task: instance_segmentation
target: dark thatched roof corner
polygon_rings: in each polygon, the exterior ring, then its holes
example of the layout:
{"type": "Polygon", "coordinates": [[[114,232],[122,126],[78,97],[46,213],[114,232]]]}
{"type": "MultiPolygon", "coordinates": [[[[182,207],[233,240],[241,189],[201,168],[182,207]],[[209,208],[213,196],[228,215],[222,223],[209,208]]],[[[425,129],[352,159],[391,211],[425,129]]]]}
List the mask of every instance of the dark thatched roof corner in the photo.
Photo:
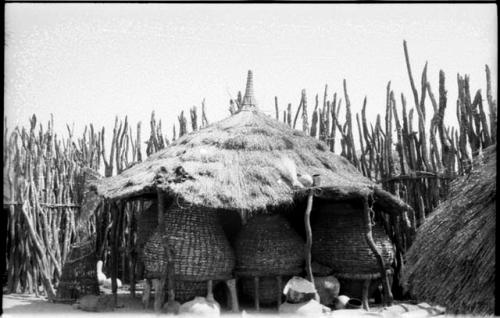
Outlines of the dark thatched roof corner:
{"type": "Polygon", "coordinates": [[[427,220],[418,230],[414,243],[406,255],[407,265],[403,281],[412,295],[421,301],[434,302],[447,307],[447,312],[457,314],[493,315],[495,300],[495,242],[496,220],[496,144],[484,150],[483,162],[468,175],[454,181],[451,192],[447,200],[440,204],[427,220]]]}

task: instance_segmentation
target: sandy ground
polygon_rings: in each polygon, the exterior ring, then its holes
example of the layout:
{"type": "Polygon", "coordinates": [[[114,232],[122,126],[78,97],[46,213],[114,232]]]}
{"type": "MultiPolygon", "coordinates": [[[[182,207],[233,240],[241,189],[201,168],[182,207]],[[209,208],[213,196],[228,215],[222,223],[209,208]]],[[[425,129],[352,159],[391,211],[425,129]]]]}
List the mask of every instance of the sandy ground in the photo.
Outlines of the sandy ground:
{"type": "MultiPolygon", "coordinates": [[[[85,312],[74,308],[70,304],[51,303],[44,297],[36,297],[35,295],[19,294],[14,294],[4,295],[3,300],[3,317],[31,317],[34,315],[52,317],[56,316],[60,317],[69,315],[74,316],[92,316],[94,317],[103,316],[108,318],[113,317],[131,316],[136,317],[157,317],[158,315],[154,313],[153,309],[143,310],[139,295],[133,299],[128,292],[122,291],[118,296],[118,304],[122,308],[116,308],[114,312],[98,313],[85,312]]],[[[358,317],[373,318],[377,317],[382,318],[423,318],[430,317],[430,314],[418,310],[406,313],[401,316],[401,310],[396,309],[396,306],[392,306],[394,310],[384,310],[381,308],[372,308],[370,312],[362,310],[338,310],[325,315],[325,317],[337,318],[358,317]]],[[[251,318],[258,317],[280,317],[277,312],[270,309],[264,309],[257,313],[251,309],[250,310],[235,314],[228,311],[223,311],[222,316],[225,317],[251,318]]],[[[287,317],[287,315],[281,315],[281,317],[287,317]]],[[[446,317],[442,315],[438,317],[446,317]]]]}

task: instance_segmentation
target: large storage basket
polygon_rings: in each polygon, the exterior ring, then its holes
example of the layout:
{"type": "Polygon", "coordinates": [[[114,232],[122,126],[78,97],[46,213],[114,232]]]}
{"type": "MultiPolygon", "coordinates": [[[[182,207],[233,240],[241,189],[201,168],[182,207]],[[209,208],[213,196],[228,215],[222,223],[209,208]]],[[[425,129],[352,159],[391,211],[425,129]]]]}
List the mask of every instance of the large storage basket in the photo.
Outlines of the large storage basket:
{"type": "Polygon", "coordinates": [[[259,276],[259,301],[264,304],[268,304],[276,302],[277,298],[281,291],[278,287],[276,279],[277,275],[285,276],[282,281],[286,284],[286,279],[293,275],[298,275],[303,271],[305,259],[304,252],[304,240],[295,232],[286,219],[279,215],[261,215],[251,218],[237,236],[235,244],[236,260],[237,260],[236,271],[239,276],[243,276],[241,280],[243,294],[252,299],[254,298],[254,276],[259,276]]]}
{"type": "Polygon", "coordinates": [[[99,295],[99,287],[97,277],[97,272],[96,265],[97,261],[95,253],[96,251],[96,247],[95,236],[92,236],[83,241],[75,243],[71,246],[70,252],[63,266],[61,278],[56,293],[57,298],[61,300],[77,299],[82,296],[87,295],[99,295]]]}
{"type": "Polygon", "coordinates": [[[145,245],[143,258],[145,266],[147,278],[158,278],[166,271],[167,256],[164,244],[165,235],[173,255],[174,272],[176,281],[195,281],[199,282],[208,280],[227,279],[231,277],[235,262],[234,254],[218,221],[216,209],[212,209],[193,206],[189,207],[182,207],[175,202],[164,214],[164,224],[162,228],[158,226],[145,245]]]}
{"type": "Polygon", "coordinates": [[[238,274],[249,276],[293,275],[301,273],[304,265],[304,242],[300,236],[293,230],[286,219],[278,215],[261,215],[250,219],[237,236],[235,244],[236,260],[236,270],[238,274]]]}
{"type": "MultiPolygon", "coordinates": [[[[339,277],[352,278],[364,276],[371,274],[374,278],[380,273],[380,268],[376,258],[367,243],[365,237],[365,226],[363,222],[363,211],[361,206],[356,206],[346,202],[337,202],[325,204],[313,212],[314,216],[311,223],[313,240],[312,249],[312,259],[320,263],[329,266],[334,270],[334,274],[339,277]]],[[[372,228],[372,235],[377,248],[381,255],[388,270],[394,259],[394,248],[382,225],[376,223],[372,228]]]]}

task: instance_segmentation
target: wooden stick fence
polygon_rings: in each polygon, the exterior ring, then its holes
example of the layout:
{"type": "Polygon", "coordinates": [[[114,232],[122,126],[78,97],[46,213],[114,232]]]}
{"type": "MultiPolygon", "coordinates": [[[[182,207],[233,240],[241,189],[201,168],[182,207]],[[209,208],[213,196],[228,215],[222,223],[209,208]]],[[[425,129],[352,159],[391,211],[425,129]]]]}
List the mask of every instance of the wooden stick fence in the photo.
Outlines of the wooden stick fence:
{"type": "MultiPolygon", "coordinates": [[[[8,213],[7,258],[7,292],[43,293],[53,300],[63,264],[68,255],[71,244],[92,233],[97,235],[98,257],[104,261],[104,271],[116,275],[125,282],[135,281],[137,274],[137,255],[135,248],[137,218],[143,209],[145,202],[129,202],[120,206],[122,212],[118,218],[112,213],[117,207],[104,202],[90,218],[84,218],[80,209],[85,188],[85,168],[98,171],[102,168],[106,177],[117,174],[143,159],[141,122],[133,127],[126,116],[123,120],[115,118],[109,154],[105,146],[105,128],[98,130],[91,124],[85,127],[82,136],[74,136],[74,129],[67,126],[68,137],[61,138],[54,131],[53,117],[45,127],[33,115],[28,129],[16,127],[11,133],[4,127],[4,213],[8,213]],[[119,250],[120,259],[110,260],[110,248],[119,250]],[[76,225],[85,229],[79,232],[76,225]]],[[[490,71],[486,65],[486,99],[488,107],[483,106],[481,89],[471,95],[469,76],[457,76],[458,96],[455,109],[459,128],[444,124],[443,120],[448,101],[444,72],[440,70],[437,99],[427,78],[427,64],[423,67],[419,92],[414,81],[407,47],[404,42],[404,54],[415,106],[410,107],[402,93],[399,102],[389,82],[386,89],[386,102],[384,116],[378,115],[374,123],[369,123],[366,116],[367,98],[363,101],[361,113],[352,114],[347,84],[344,79],[342,94],[333,93],[330,99],[326,85],[321,102],[319,94],[315,95],[312,113],[308,111],[307,91],[301,90],[299,103],[295,109],[288,102],[281,113],[277,97],[275,97],[275,118],[294,128],[299,124],[303,131],[313,137],[325,141],[331,150],[345,157],[366,176],[375,181],[413,207],[415,214],[408,216],[411,227],[408,231],[402,216],[388,220],[383,214],[375,216],[375,221],[383,223],[398,248],[396,267],[403,266],[403,254],[410,245],[416,228],[423,223],[428,215],[447,194],[450,180],[469,171],[475,164],[475,156],[484,148],[496,142],[496,102],[492,97],[490,71]],[[432,113],[426,107],[426,101],[430,102],[432,113]],[[342,104],[345,117],[341,119],[342,104]],[[427,118],[431,122],[427,131],[427,118]]],[[[177,118],[178,124],[173,126],[170,140],[163,132],[162,123],[152,112],[150,123],[150,133],[145,143],[146,157],[164,148],[190,130],[197,130],[209,125],[203,99],[199,116],[197,107],[192,107],[186,117],[182,111],[177,118]]],[[[243,97],[238,91],[237,98],[229,101],[229,113],[239,111],[243,97]]]]}

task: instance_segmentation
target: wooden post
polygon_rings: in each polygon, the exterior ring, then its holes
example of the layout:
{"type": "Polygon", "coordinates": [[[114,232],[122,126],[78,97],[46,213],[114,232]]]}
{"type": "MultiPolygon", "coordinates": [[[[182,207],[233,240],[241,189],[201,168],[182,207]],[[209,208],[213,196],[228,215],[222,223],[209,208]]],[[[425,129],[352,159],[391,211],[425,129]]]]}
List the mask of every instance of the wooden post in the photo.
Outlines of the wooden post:
{"type": "Polygon", "coordinates": [[[137,253],[134,244],[134,238],[136,235],[137,224],[136,221],[136,211],[140,205],[138,203],[134,202],[131,207],[130,213],[131,219],[128,247],[129,255],[129,269],[130,291],[131,298],[135,298],[136,286],[136,278],[135,274],[136,264],[136,259],[137,253]]]}
{"type": "Polygon", "coordinates": [[[306,237],[307,239],[305,249],[306,268],[307,276],[310,281],[314,283],[312,271],[311,258],[312,235],[312,232],[310,222],[310,216],[312,208],[313,200],[313,191],[309,190],[307,202],[307,206],[306,211],[304,215],[304,220],[306,232],[306,237]]]}
{"type": "Polygon", "coordinates": [[[233,279],[226,280],[225,282],[229,290],[230,296],[231,306],[233,314],[234,313],[238,313],[239,311],[239,305],[237,296],[236,285],[236,279],[233,278],[233,279]]]}
{"type": "Polygon", "coordinates": [[[277,282],[278,294],[277,298],[277,302],[278,310],[281,305],[282,295],[282,278],[279,274],[276,278],[277,282]]]}
{"type": "Polygon", "coordinates": [[[371,280],[368,278],[369,279],[365,279],[363,283],[362,294],[362,301],[363,309],[368,310],[369,310],[369,289],[371,280]]]}
{"type": "MultiPolygon", "coordinates": [[[[310,223],[310,215],[312,210],[313,200],[313,189],[309,190],[306,210],[304,216],[304,221],[306,233],[306,237],[307,239],[305,249],[306,269],[307,275],[309,280],[314,284],[314,280],[312,271],[311,258],[312,236],[312,231],[310,223]]],[[[313,186],[319,186],[321,182],[320,175],[313,175],[313,186]]]]}
{"type": "Polygon", "coordinates": [[[260,277],[256,276],[254,278],[254,297],[255,307],[258,312],[260,310],[259,295],[259,278],[260,277]]]}
{"type": "Polygon", "coordinates": [[[369,209],[368,202],[368,197],[364,195],[363,202],[363,208],[365,228],[365,239],[369,247],[375,256],[379,265],[380,269],[381,277],[384,288],[384,304],[391,306],[393,299],[393,297],[388,279],[385,266],[384,261],[380,252],[377,248],[373,239],[372,232],[372,228],[369,209]]]}
{"type": "Polygon", "coordinates": [[[154,308],[154,312],[159,313],[160,312],[163,304],[164,292],[163,288],[165,282],[162,277],[161,279],[153,279],[153,287],[155,291],[154,308]]]}
{"type": "Polygon", "coordinates": [[[119,215],[120,211],[118,210],[117,203],[111,203],[112,215],[112,229],[111,234],[112,244],[111,256],[112,260],[111,279],[112,291],[114,303],[114,307],[118,306],[117,305],[117,281],[118,259],[118,239],[119,215]]]}
{"type": "Polygon", "coordinates": [[[160,190],[157,190],[158,210],[158,222],[159,226],[163,226],[164,222],[165,202],[165,193],[160,190]]]}
{"type": "Polygon", "coordinates": [[[163,232],[164,230],[164,222],[165,200],[165,193],[158,189],[157,191],[158,209],[158,227],[163,237],[163,248],[165,249],[167,257],[167,264],[165,272],[161,273],[161,278],[153,281],[155,291],[155,295],[154,308],[155,312],[159,313],[161,309],[163,304],[164,294],[164,286],[167,280],[169,284],[171,280],[168,280],[168,275],[170,264],[169,246],[166,237],[163,232]]]}
{"type": "MultiPolygon", "coordinates": [[[[162,275],[161,282],[160,286],[162,290],[161,295],[163,298],[163,290],[166,282],[167,286],[168,304],[175,302],[175,289],[174,291],[175,282],[172,251],[169,242],[168,237],[165,233],[163,236],[163,247],[164,247],[167,260],[166,263],[166,271],[162,275]]],[[[164,229],[164,214],[166,210],[166,194],[160,190],[157,190],[158,198],[158,221],[160,230],[163,231],[164,229]]]]}
{"type": "Polygon", "coordinates": [[[214,301],[213,288],[213,282],[212,280],[208,280],[207,283],[207,295],[206,297],[208,301],[214,301]]]}
{"type": "Polygon", "coordinates": [[[149,279],[145,279],[145,284],[143,293],[142,297],[142,301],[144,309],[147,309],[149,305],[150,296],[151,292],[151,280],[149,279]]]}

